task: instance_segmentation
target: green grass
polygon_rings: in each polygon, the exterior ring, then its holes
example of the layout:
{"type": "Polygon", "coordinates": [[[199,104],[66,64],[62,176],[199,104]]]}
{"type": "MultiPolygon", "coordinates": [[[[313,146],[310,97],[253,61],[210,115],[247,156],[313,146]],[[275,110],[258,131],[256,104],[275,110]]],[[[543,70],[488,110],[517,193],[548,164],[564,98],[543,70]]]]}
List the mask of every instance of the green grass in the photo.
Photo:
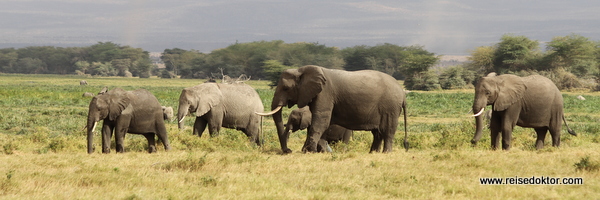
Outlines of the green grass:
{"type": "MultiPolygon", "coordinates": [[[[595,199],[600,197],[599,167],[600,115],[596,112],[600,103],[600,93],[564,92],[566,117],[569,124],[580,136],[574,138],[563,130],[561,148],[552,148],[549,135],[546,140],[546,148],[536,151],[534,130],[518,127],[514,129],[512,151],[491,151],[488,130],[475,148],[470,144],[475,128],[470,110],[474,93],[470,90],[431,92],[412,92],[408,94],[408,126],[411,148],[407,153],[402,149],[403,123],[397,129],[393,152],[389,154],[367,153],[373,138],[371,132],[357,131],[349,144],[333,145],[334,153],[316,154],[304,154],[300,152],[306,132],[300,131],[291,135],[289,145],[294,152],[288,155],[280,155],[280,147],[271,117],[263,119],[265,145],[258,147],[239,131],[224,128],[218,137],[210,137],[207,132],[201,138],[191,135],[192,119],[186,119],[186,129],[179,130],[175,121],[166,122],[173,151],[165,152],[160,144],[157,154],[146,154],[146,141],[144,136],[129,134],[125,137],[125,154],[112,153],[105,155],[97,152],[101,144],[99,135],[95,136],[96,154],[86,154],[86,134],[84,129],[90,97],[81,97],[84,92],[96,93],[106,85],[110,88],[119,87],[129,90],[144,88],[153,93],[162,105],[176,107],[181,89],[204,82],[196,79],[172,79],[106,78],[50,75],[14,75],[0,74],[0,107],[4,108],[0,115],[0,193],[1,199],[64,199],[76,197],[83,199],[415,199],[527,199],[595,199]],[[578,186],[553,185],[537,186],[499,185],[491,186],[479,185],[479,177],[511,177],[515,176],[583,177],[586,184],[578,186]],[[89,86],[79,86],[81,79],[88,80],[89,86]],[[575,98],[581,94],[588,100],[582,101],[575,98]]],[[[270,108],[273,92],[266,81],[248,81],[261,97],[266,109],[270,108]]],[[[291,109],[284,109],[285,120],[291,109]]]]}

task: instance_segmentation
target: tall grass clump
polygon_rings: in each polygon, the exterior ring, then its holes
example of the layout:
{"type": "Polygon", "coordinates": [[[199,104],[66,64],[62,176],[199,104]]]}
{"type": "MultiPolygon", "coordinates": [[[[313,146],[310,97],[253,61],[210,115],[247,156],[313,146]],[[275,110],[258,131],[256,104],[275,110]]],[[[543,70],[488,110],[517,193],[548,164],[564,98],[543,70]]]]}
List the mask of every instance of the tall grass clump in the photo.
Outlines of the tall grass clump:
{"type": "Polygon", "coordinates": [[[159,168],[167,171],[180,170],[186,171],[189,172],[193,172],[200,171],[202,168],[206,163],[207,155],[210,153],[206,153],[202,156],[198,157],[197,156],[193,154],[189,154],[185,159],[176,160],[161,164],[158,166],[159,168]]]}
{"type": "Polygon", "coordinates": [[[581,158],[579,162],[575,163],[574,166],[577,171],[583,171],[596,172],[600,170],[600,162],[596,161],[590,159],[590,156],[586,156],[582,158],[581,158]]]}

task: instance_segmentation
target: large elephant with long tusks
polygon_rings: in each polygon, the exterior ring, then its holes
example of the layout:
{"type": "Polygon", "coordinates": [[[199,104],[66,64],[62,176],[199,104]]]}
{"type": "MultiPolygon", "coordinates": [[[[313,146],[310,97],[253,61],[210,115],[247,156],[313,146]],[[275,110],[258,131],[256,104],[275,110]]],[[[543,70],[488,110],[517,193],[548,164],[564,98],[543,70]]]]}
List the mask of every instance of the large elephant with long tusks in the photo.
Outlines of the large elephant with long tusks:
{"type": "Polygon", "coordinates": [[[88,153],[92,154],[94,150],[93,143],[93,133],[96,127],[97,121],[103,120],[102,131],[102,153],[110,153],[110,141],[114,131],[116,143],[116,151],[120,153],[124,152],[124,146],[123,141],[126,133],[140,134],[145,136],[148,141],[148,149],[149,153],[156,152],[155,139],[155,134],[161,140],[164,146],[165,150],[169,150],[170,146],[164,121],[162,108],[155,96],[148,91],[143,89],[128,91],[118,88],[108,91],[105,88],[96,96],[90,101],[87,123],[87,129],[88,153]]]}
{"type": "Polygon", "coordinates": [[[264,107],[258,94],[253,88],[246,84],[242,83],[228,84],[209,82],[183,89],[180,96],[179,101],[178,113],[177,115],[180,129],[184,129],[184,117],[191,113],[195,113],[195,120],[193,128],[193,134],[201,136],[208,124],[210,136],[217,136],[221,127],[231,128],[243,131],[249,137],[251,141],[259,145],[263,142],[259,140],[261,117],[254,113],[263,111],[264,107]]]}
{"type": "Polygon", "coordinates": [[[340,70],[329,69],[313,65],[309,65],[294,69],[289,69],[282,72],[275,91],[271,106],[272,111],[268,113],[258,113],[262,115],[272,115],[276,126],[281,146],[284,153],[292,152],[287,146],[287,140],[284,134],[284,127],[281,110],[283,106],[291,107],[296,104],[300,109],[308,105],[312,114],[311,125],[308,129],[307,138],[303,148],[303,152],[316,152],[318,143],[322,135],[332,123],[351,130],[363,130],[372,131],[374,138],[370,152],[379,152],[383,141],[383,152],[391,152],[395,133],[398,123],[398,119],[402,111],[404,111],[404,122],[405,132],[404,147],[408,148],[406,124],[406,94],[396,79],[384,73],[371,70],[356,71],[352,72],[340,70]]]}
{"type": "Polygon", "coordinates": [[[480,139],[482,135],[483,125],[483,114],[486,106],[492,105],[492,112],[490,120],[491,142],[492,149],[496,149],[499,144],[500,139],[502,136],[502,149],[509,150],[511,146],[511,142],[512,132],[515,125],[523,127],[534,128],[537,134],[536,149],[541,149],[544,145],[544,140],[548,130],[552,138],[552,145],[556,147],[560,146],[560,134],[563,121],[571,135],[577,135],[574,131],[568,128],[563,111],[563,99],[561,93],[553,82],[547,78],[539,75],[535,75],[524,77],[520,77],[508,74],[502,75],[497,75],[493,73],[488,74],[490,75],[480,78],[475,88],[475,93],[473,105],[473,110],[476,121],[476,132],[471,142],[475,145],[480,139]]]}

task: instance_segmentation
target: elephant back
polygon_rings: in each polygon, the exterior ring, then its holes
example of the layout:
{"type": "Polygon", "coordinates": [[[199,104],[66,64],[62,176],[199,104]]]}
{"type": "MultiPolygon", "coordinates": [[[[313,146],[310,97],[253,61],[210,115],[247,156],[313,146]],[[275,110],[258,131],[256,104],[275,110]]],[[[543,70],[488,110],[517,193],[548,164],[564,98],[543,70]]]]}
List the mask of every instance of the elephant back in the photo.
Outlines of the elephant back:
{"type": "Polygon", "coordinates": [[[139,108],[141,110],[145,110],[145,112],[156,113],[160,113],[161,117],[163,113],[162,108],[157,98],[150,92],[144,89],[138,89],[133,91],[128,91],[128,95],[130,96],[131,100],[131,104],[135,107],[139,108]]]}
{"type": "Polygon", "coordinates": [[[219,84],[222,93],[225,100],[226,106],[229,106],[231,108],[235,108],[245,110],[249,110],[253,112],[264,112],[264,107],[260,98],[258,94],[255,89],[248,85],[243,83],[237,83],[235,84],[219,84]]]}

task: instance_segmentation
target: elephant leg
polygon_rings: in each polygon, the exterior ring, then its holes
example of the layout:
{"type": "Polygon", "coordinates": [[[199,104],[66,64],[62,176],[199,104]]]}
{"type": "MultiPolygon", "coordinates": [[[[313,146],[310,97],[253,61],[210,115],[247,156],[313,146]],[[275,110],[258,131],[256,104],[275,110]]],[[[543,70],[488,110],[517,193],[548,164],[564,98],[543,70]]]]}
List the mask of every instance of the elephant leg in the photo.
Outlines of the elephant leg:
{"type": "Polygon", "coordinates": [[[322,131],[323,130],[317,129],[310,130],[313,128],[310,128],[307,134],[307,138],[304,145],[302,149],[304,153],[305,152],[318,152],[318,147],[321,135],[323,134],[322,131]]]}
{"type": "Polygon", "coordinates": [[[307,138],[305,143],[303,147],[303,152],[316,152],[318,143],[326,129],[328,129],[331,118],[331,111],[312,111],[313,108],[311,106],[311,111],[313,114],[311,125],[308,129],[307,138]],[[319,113],[319,115],[315,115],[314,113],[319,113]]]}
{"type": "Polygon", "coordinates": [[[143,134],[146,138],[148,142],[148,153],[154,153],[158,150],[156,150],[156,145],[155,134],[153,133],[145,133],[147,134],[143,134]]]}
{"type": "Polygon", "coordinates": [[[211,137],[215,137],[219,135],[220,130],[223,124],[223,117],[224,117],[223,113],[218,111],[219,110],[214,110],[210,112],[208,112],[206,117],[207,117],[209,132],[209,133],[211,137]]]}
{"type": "Polygon", "coordinates": [[[500,126],[500,122],[493,112],[493,115],[490,121],[490,125],[491,141],[491,148],[494,150],[496,150],[499,145],[500,137],[500,133],[501,129],[500,126]]]}
{"type": "Polygon", "coordinates": [[[348,144],[353,135],[353,131],[351,130],[346,129],[343,136],[342,141],[343,143],[348,144]]]}
{"type": "Polygon", "coordinates": [[[537,135],[536,144],[536,149],[538,150],[543,148],[545,139],[548,129],[547,127],[544,127],[540,128],[534,128],[534,131],[535,129],[537,135]]]}
{"type": "Polygon", "coordinates": [[[560,120],[558,123],[558,124],[551,125],[549,128],[550,134],[552,138],[552,146],[557,147],[561,146],[560,145],[560,141],[562,125],[560,120]]]}
{"type": "Polygon", "coordinates": [[[371,131],[374,137],[370,151],[370,153],[377,152],[379,152],[380,147],[383,140],[381,132],[378,130],[373,130],[371,131]]]}
{"type": "Polygon", "coordinates": [[[119,153],[124,153],[124,138],[126,134],[127,130],[126,126],[121,128],[116,128],[115,132],[116,148],[116,152],[119,153]]]}
{"type": "MultiPolygon", "coordinates": [[[[166,124],[158,122],[157,125],[157,129],[156,134],[161,142],[162,142],[165,150],[166,151],[170,150],[170,143],[168,137],[168,136],[165,125],[166,124]]],[[[153,138],[155,137],[153,136],[152,136],[153,138]]]]}
{"type": "Polygon", "coordinates": [[[332,151],[331,147],[327,144],[329,143],[324,139],[320,139],[318,143],[317,150],[317,152],[332,152],[332,151]]]}
{"type": "Polygon", "coordinates": [[[205,130],[207,125],[207,121],[203,119],[200,117],[196,117],[196,119],[194,125],[193,131],[193,135],[198,135],[198,137],[201,137],[204,131],[205,130]]]}
{"type": "Polygon", "coordinates": [[[111,140],[114,128],[114,127],[111,126],[105,121],[102,128],[102,153],[110,153],[110,148],[111,140]]]}
{"type": "Polygon", "coordinates": [[[383,140],[383,153],[387,153],[392,152],[393,148],[393,143],[395,135],[395,131],[397,127],[398,123],[398,116],[387,116],[387,120],[385,120],[386,123],[384,128],[383,128],[381,132],[382,134],[381,136],[383,140]]]}
{"type": "Polygon", "coordinates": [[[213,137],[214,137],[218,136],[220,131],[221,126],[220,122],[219,124],[208,123],[208,127],[210,136],[213,137]]]}
{"type": "Polygon", "coordinates": [[[513,126],[507,123],[505,123],[503,127],[502,134],[502,149],[505,150],[510,150],[511,146],[512,134],[513,126]]]}
{"type": "Polygon", "coordinates": [[[262,144],[261,141],[260,141],[258,136],[258,132],[251,131],[251,129],[240,129],[249,139],[250,142],[254,142],[255,143],[259,146],[263,145],[262,144]]]}

